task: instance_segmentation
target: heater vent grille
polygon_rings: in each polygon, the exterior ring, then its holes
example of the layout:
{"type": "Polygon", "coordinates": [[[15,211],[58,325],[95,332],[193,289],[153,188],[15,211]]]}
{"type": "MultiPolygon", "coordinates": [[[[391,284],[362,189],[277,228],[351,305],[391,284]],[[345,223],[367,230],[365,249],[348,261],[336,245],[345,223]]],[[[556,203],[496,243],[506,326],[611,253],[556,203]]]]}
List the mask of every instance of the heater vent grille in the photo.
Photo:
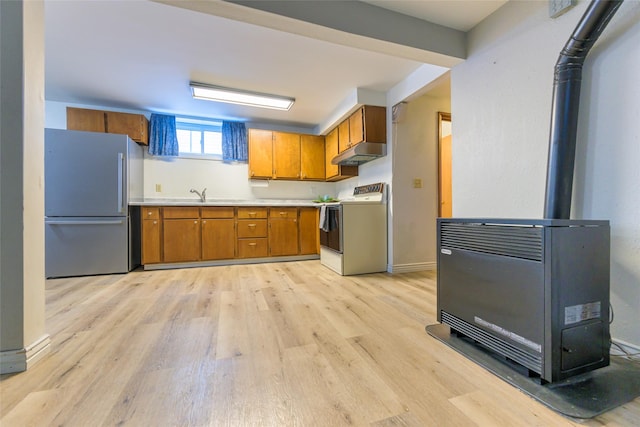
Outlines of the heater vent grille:
{"type": "Polygon", "coordinates": [[[497,255],[526,259],[540,262],[543,258],[542,227],[524,227],[504,225],[494,225],[467,223],[441,223],[440,235],[441,248],[445,248],[467,250],[497,255]]]}
{"type": "Polygon", "coordinates": [[[447,324],[453,329],[478,342],[488,348],[518,363],[536,373],[542,374],[542,357],[533,355],[522,350],[514,346],[455,316],[445,311],[441,311],[441,319],[442,323],[447,324]]]}

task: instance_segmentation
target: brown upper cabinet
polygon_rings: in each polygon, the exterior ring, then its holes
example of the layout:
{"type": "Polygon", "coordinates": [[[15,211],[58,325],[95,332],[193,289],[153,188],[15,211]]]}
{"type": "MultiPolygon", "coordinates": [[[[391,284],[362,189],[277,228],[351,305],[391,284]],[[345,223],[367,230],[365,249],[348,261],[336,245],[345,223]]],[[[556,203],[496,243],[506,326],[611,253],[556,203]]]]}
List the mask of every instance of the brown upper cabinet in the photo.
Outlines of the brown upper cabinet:
{"type": "Polygon", "coordinates": [[[115,112],[105,112],[106,122],[106,129],[107,133],[124,134],[128,135],[133,140],[144,145],[148,145],[148,133],[149,123],[145,116],[140,114],[135,114],[115,112]]]}
{"type": "Polygon", "coordinates": [[[103,132],[128,135],[133,140],[144,145],[148,145],[148,131],[149,123],[145,116],[141,114],[135,114],[96,110],[67,107],[67,129],[98,132],[103,132]]]}
{"type": "Polygon", "coordinates": [[[330,131],[325,138],[325,181],[337,181],[358,175],[358,166],[349,166],[335,165],[331,163],[332,159],[339,154],[339,128],[337,127],[330,131]]]}
{"type": "Polygon", "coordinates": [[[347,149],[362,142],[386,143],[386,107],[364,105],[360,107],[324,137],[256,129],[249,129],[249,160],[249,177],[255,179],[311,180],[324,181],[337,181],[358,175],[358,166],[353,165],[347,166],[333,165],[331,162],[333,158],[347,149]]]}
{"type": "Polygon", "coordinates": [[[249,129],[248,134],[248,151],[249,177],[253,179],[309,180],[318,180],[323,181],[325,177],[325,148],[323,136],[305,135],[267,130],[249,129]]]}
{"type": "Polygon", "coordinates": [[[298,134],[279,132],[273,132],[273,179],[300,179],[300,135],[298,134]]]}
{"type": "Polygon", "coordinates": [[[325,137],[321,136],[307,135],[300,135],[300,172],[302,180],[325,180],[325,137]]]}
{"type": "Polygon", "coordinates": [[[339,153],[344,151],[351,146],[350,139],[350,124],[349,117],[342,122],[338,125],[337,130],[339,153]]]}
{"type": "Polygon", "coordinates": [[[339,151],[340,153],[353,146],[363,142],[386,143],[386,107],[372,106],[365,105],[361,107],[345,120],[338,126],[339,134],[339,151]]]}
{"type": "Polygon", "coordinates": [[[257,179],[271,179],[273,175],[273,132],[268,130],[249,129],[248,136],[248,155],[249,177],[257,179]]]}
{"type": "Polygon", "coordinates": [[[67,115],[67,129],[71,130],[75,130],[97,132],[106,132],[105,117],[104,111],[84,109],[69,107],[66,108],[67,115]]]}

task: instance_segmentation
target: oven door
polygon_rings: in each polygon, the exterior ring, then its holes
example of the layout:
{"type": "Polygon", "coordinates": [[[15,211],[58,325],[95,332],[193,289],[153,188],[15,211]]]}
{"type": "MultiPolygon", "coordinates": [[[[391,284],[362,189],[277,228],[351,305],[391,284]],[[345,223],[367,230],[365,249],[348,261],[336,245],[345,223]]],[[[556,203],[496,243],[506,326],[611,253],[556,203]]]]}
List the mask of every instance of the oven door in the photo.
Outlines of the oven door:
{"type": "Polygon", "coordinates": [[[343,253],[342,228],[342,205],[327,205],[325,208],[326,221],[324,229],[321,223],[320,234],[320,245],[339,253],[343,253]]]}

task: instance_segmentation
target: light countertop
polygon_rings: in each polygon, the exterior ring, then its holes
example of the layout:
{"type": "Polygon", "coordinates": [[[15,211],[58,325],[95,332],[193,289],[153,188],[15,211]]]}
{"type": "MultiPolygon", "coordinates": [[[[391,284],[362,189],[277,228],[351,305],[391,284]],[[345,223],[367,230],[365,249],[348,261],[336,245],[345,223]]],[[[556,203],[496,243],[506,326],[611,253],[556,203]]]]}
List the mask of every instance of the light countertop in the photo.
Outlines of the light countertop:
{"type": "Polygon", "coordinates": [[[293,206],[297,207],[304,206],[310,206],[319,207],[320,203],[315,203],[310,200],[295,200],[273,199],[253,199],[249,200],[233,199],[208,199],[205,203],[196,198],[145,198],[143,199],[133,199],[129,201],[129,205],[134,206],[293,206]]]}

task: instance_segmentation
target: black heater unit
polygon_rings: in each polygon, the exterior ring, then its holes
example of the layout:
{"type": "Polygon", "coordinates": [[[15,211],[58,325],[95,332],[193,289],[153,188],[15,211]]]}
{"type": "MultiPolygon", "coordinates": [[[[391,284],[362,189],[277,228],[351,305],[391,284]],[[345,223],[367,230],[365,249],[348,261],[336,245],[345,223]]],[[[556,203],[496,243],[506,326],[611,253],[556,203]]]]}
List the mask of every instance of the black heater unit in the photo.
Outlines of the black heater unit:
{"type": "Polygon", "coordinates": [[[498,354],[527,368],[545,381],[552,382],[608,365],[610,344],[609,325],[609,289],[610,233],[608,221],[570,220],[570,212],[582,67],[586,56],[622,2],[593,0],[560,54],[555,70],[544,219],[536,220],[494,219],[438,219],[438,321],[449,326],[453,332],[467,336],[498,354]]]}
{"type": "Polygon", "coordinates": [[[609,364],[609,226],[607,221],[553,220],[438,219],[438,321],[505,357],[522,365],[549,383],[609,364]]]}

